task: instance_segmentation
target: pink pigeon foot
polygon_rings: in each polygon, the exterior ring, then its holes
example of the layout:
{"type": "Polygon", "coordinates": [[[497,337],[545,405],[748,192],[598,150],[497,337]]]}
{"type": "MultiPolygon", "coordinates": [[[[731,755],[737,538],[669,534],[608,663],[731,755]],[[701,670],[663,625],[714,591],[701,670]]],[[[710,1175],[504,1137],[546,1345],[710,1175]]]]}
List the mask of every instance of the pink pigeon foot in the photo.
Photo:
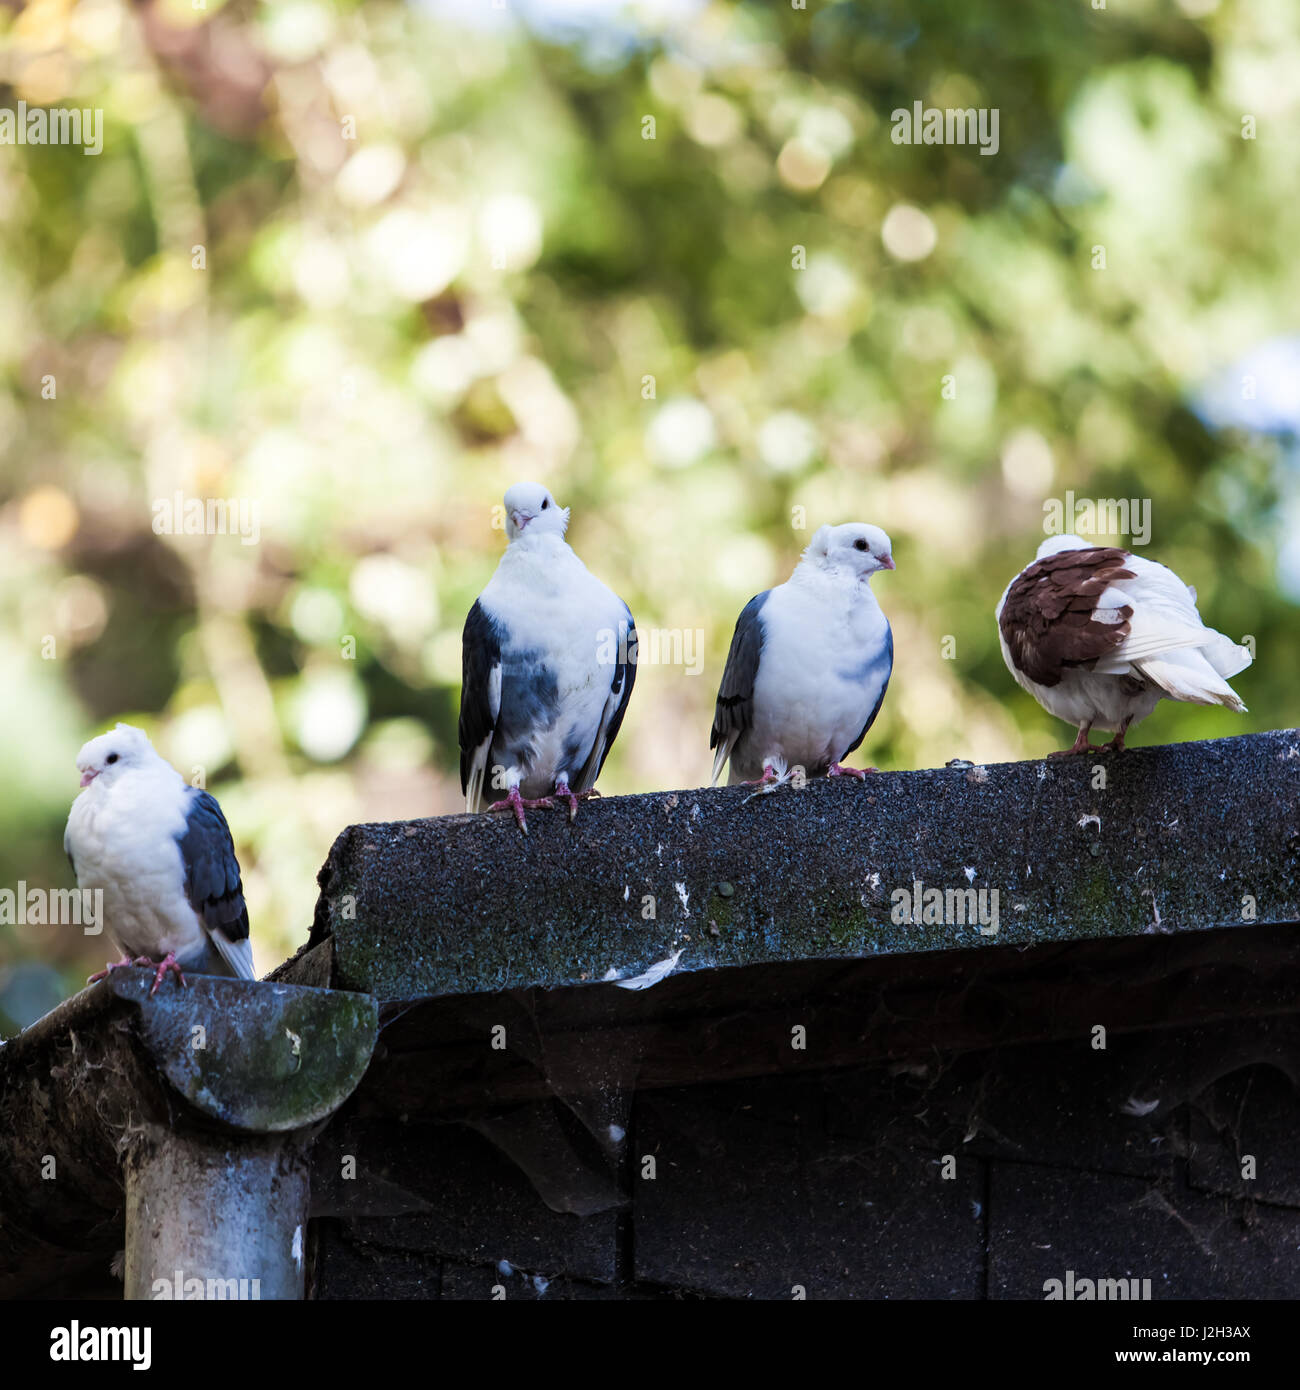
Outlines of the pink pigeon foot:
{"type": "Polygon", "coordinates": [[[762,776],[758,779],[744,780],[741,785],[760,787],[779,780],[777,775],[771,764],[764,763],[762,776]]]}
{"type": "Polygon", "coordinates": [[[1099,751],[1108,752],[1123,752],[1125,747],[1125,735],[1131,720],[1125,719],[1110,741],[1102,745],[1099,751]]]}
{"type": "Polygon", "coordinates": [[[877,768],[870,766],[863,770],[847,767],[837,763],[831,763],[827,772],[827,777],[835,777],[846,776],[863,780],[870,774],[878,772],[877,768]]]}
{"type": "Polygon", "coordinates": [[[524,813],[526,809],[553,808],[555,802],[549,797],[530,799],[522,798],[517,787],[512,787],[505,799],[494,802],[488,808],[490,812],[512,811],[522,833],[526,836],[528,831],[524,813]]]}
{"type": "Polygon", "coordinates": [[[1056,751],[1048,755],[1052,759],[1074,756],[1085,751],[1101,751],[1092,746],[1089,741],[1091,722],[1080,725],[1074,744],[1069,749],[1056,751]]]}
{"type": "Polygon", "coordinates": [[[765,762],[762,775],[759,779],[745,781],[741,784],[758,788],[742,801],[742,806],[747,804],[756,797],[769,795],[778,790],[780,786],[784,785],[784,781],[775,771],[771,764],[765,762]]]}
{"type": "Polygon", "coordinates": [[[570,823],[575,822],[579,801],[600,796],[599,792],[594,787],[578,793],[572,792],[566,780],[561,779],[556,782],[554,796],[559,799],[565,801],[569,807],[568,819],[570,823]]]}
{"type": "Polygon", "coordinates": [[[152,966],[156,963],[150,958],[142,955],[135,958],[124,956],[121,960],[108,963],[104,969],[91,975],[87,980],[88,984],[95,983],[107,977],[112,971],[131,966],[152,966]]]}
{"type": "MultiPolygon", "coordinates": [[[[164,978],[169,972],[174,973],[182,987],[187,987],[187,982],[173,952],[169,952],[157,965],[154,982],[150,990],[151,997],[156,993],[164,978]]],[[[152,960],[148,963],[153,964],[152,960]]]]}

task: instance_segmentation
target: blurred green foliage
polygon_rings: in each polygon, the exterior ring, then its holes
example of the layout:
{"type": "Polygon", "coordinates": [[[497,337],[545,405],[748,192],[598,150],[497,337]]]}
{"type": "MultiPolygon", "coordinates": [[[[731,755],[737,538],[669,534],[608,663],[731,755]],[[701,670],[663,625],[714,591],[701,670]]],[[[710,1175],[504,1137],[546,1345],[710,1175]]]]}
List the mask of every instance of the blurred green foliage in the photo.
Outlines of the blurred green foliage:
{"type": "MultiPolygon", "coordinates": [[[[0,886],[67,884],[61,841],[79,744],[119,718],[142,725],[186,777],[204,777],[236,833],[263,971],[305,939],[320,862],[345,823],[456,811],[460,626],[504,542],[491,510],[511,481],[540,478],[574,511],[569,540],[631,604],[639,627],[703,633],[705,662],[644,668],[603,788],[623,793],[706,781],[711,702],[736,613],[751,594],[783,578],[821,521],[870,520],[892,533],[899,569],[874,585],[896,631],[895,683],[863,753],[887,768],[1037,756],[1069,740],[1003,670],[991,611],[1041,538],[1046,498],[1149,499],[1151,549],[1195,585],[1208,623],[1257,642],[1259,661],[1236,682],[1252,713],[1164,705],[1132,742],[1201,738],[1292,723],[1296,609],[1277,584],[1278,549],[1297,504],[1293,460],[1271,435],[1210,432],[1189,404],[1203,382],[1267,339],[1295,331],[1300,294],[1300,13],[1288,0],[983,4],[549,6],[256,4],[47,0],[0,14],[0,103],[102,109],[104,149],[0,145],[0,655],[11,677],[0,685],[0,886]],[[999,111],[999,151],[892,142],[891,111],[917,103],[999,111]],[[156,534],[154,520],[176,495],[255,506],[258,536],[156,534]]],[[[58,993],[32,962],[54,964],[69,991],[110,949],[67,929],[0,927],[0,1029],[25,1020],[58,993]]]]}

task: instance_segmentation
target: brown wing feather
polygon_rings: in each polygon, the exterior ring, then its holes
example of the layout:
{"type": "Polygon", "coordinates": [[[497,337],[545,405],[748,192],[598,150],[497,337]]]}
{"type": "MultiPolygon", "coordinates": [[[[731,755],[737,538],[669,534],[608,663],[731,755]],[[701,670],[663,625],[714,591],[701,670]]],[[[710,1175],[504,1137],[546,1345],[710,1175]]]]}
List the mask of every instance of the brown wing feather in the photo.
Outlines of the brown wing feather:
{"type": "Polygon", "coordinates": [[[1060,552],[1031,563],[1011,585],[1001,612],[1000,627],[1016,668],[1031,681],[1050,687],[1059,683],[1067,667],[1086,667],[1122,643],[1130,631],[1131,606],[1119,608],[1123,621],[1111,624],[1094,620],[1098,600],[1111,582],[1136,576],[1124,567],[1130,556],[1121,548],[1094,547],[1060,552]]]}

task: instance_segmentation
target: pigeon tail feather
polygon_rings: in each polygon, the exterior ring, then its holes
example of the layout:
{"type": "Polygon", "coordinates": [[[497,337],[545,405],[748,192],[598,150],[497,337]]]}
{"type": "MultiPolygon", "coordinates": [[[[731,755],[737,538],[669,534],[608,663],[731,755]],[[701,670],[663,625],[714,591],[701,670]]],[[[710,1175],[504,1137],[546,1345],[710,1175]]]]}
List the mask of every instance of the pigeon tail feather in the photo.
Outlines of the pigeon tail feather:
{"type": "Polygon", "coordinates": [[[253,960],[250,940],[246,937],[236,941],[229,940],[218,928],[209,933],[210,942],[235,978],[253,980],[257,978],[253,960]]]}
{"type": "Polygon", "coordinates": [[[739,731],[734,731],[718,743],[713,766],[710,786],[716,786],[729,757],[739,736],[739,731]]]}
{"type": "Polygon", "coordinates": [[[1246,712],[1246,706],[1203,655],[1197,650],[1176,650],[1135,662],[1134,667],[1172,698],[1186,702],[1208,705],[1219,704],[1240,713],[1246,712]]]}

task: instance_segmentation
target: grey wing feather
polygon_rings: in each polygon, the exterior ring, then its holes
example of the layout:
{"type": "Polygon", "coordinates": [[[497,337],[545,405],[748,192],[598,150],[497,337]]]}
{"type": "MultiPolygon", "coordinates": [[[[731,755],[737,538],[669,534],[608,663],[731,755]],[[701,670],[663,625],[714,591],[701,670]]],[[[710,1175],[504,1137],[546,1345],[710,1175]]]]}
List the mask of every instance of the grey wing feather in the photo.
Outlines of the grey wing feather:
{"type": "Polygon", "coordinates": [[[461,785],[467,799],[467,809],[472,812],[482,809],[482,790],[501,703],[501,664],[502,628],[477,599],[467,617],[463,632],[463,675],[460,713],[458,727],[461,785]]]}
{"type": "Polygon", "coordinates": [[[754,688],[762,653],[764,633],[760,612],[771,590],[755,595],[741,612],[736,624],[716,703],[710,746],[717,749],[712,779],[715,784],[736,742],[753,724],[754,688]]]}
{"type": "Polygon", "coordinates": [[[838,760],[841,761],[858,748],[875,721],[882,706],[892,673],[893,655],[892,629],[886,624],[886,633],[887,670],[878,698],[861,731],[838,760]]]}
{"type": "Polygon", "coordinates": [[[186,897],[201,920],[207,934],[233,975],[239,978],[256,979],[252,958],[248,914],[242,891],[242,882],[231,833],[218,803],[208,792],[189,787],[185,832],[178,840],[184,873],[186,897]]]}
{"type": "Polygon", "coordinates": [[[590,789],[598,778],[606,758],[619,732],[635,682],[637,668],[638,642],[635,626],[630,610],[624,605],[626,633],[622,635],[619,647],[620,657],[616,664],[609,695],[602,716],[602,720],[588,758],[578,776],[573,790],[582,791],[590,789]]]}

